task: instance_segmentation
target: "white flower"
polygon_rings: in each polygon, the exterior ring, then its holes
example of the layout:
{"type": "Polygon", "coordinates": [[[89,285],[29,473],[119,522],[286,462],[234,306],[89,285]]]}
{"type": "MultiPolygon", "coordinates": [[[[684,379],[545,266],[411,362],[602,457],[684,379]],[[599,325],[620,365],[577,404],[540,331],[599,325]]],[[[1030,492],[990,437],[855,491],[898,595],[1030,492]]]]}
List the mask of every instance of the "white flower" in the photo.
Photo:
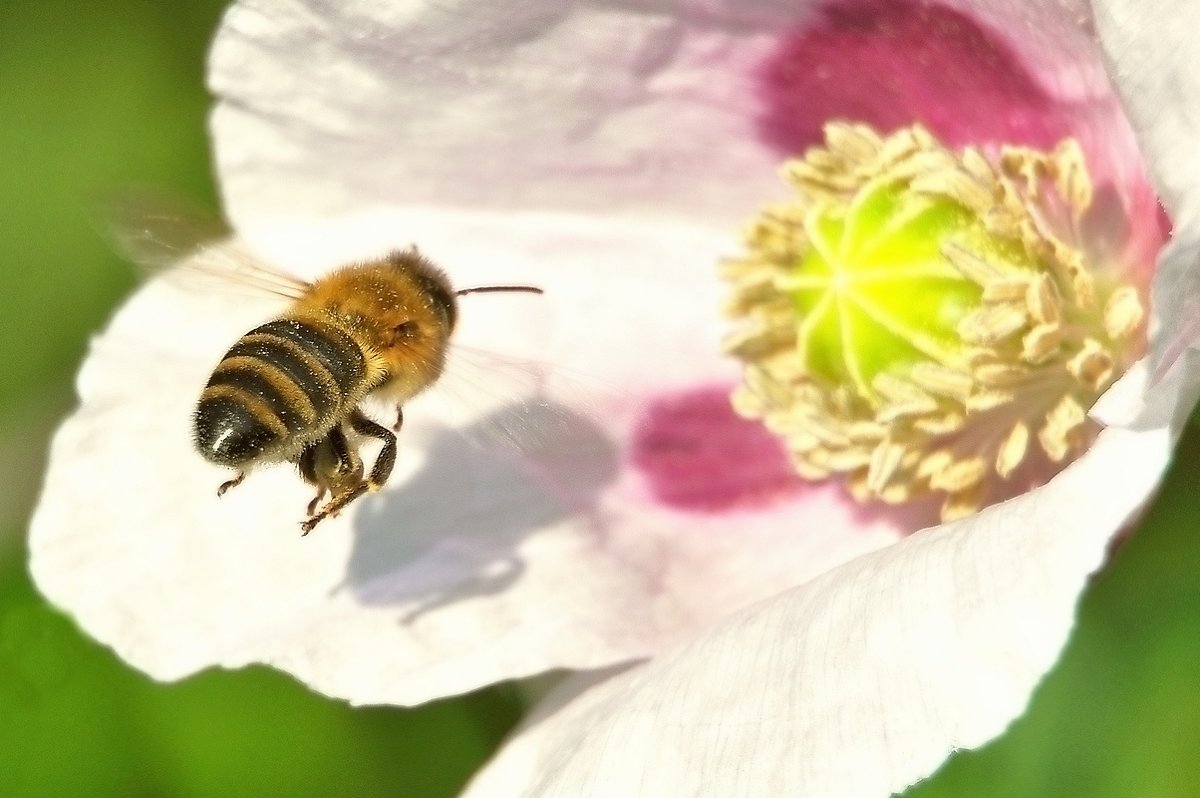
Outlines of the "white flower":
{"type": "MultiPolygon", "coordinates": [[[[839,483],[805,484],[791,474],[774,438],[727,409],[738,368],[720,355],[718,259],[731,254],[734,226],[780,192],[774,172],[835,115],[891,127],[921,120],[953,146],[1080,140],[1097,184],[1117,192],[1116,245],[1144,267],[1160,240],[1151,196],[1080,3],[833,4],[825,12],[808,3],[411,3],[256,0],[230,9],[212,51],[213,135],[226,209],[241,236],[301,275],[415,241],[460,284],[523,280],[544,286],[554,328],[524,353],[619,386],[619,397],[594,399],[588,418],[519,463],[463,445],[426,404],[409,407],[394,484],[301,541],[295,523],[308,493],[286,467],[257,474],[219,502],[212,491],[223,477],[190,449],[187,415],[222,349],[263,318],[264,309],[153,282],[133,297],[96,341],[79,377],[80,408],[60,429],[31,535],[32,572],[43,591],[137,668],[170,680],[209,666],[267,662],[352,703],[412,703],[554,668],[587,669],[652,658],[570,700],[556,696],[476,782],[479,794],[758,794],[885,795],[931,772],[953,748],[986,742],[1016,716],[1069,633],[1077,596],[1111,540],[1153,491],[1200,384],[1185,338],[1196,225],[1185,109],[1197,72],[1152,41],[1185,29],[1182,5],[1159,15],[1102,3],[1096,15],[1178,232],[1154,284],[1172,286],[1151,351],[1102,400],[1095,414],[1109,424],[1088,452],[1045,486],[976,516],[915,534],[929,516],[854,506],[839,483]]],[[[511,305],[464,299],[462,342],[519,349],[511,305]]],[[[568,410],[576,393],[552,378],[546,395],[568,410]]]]}

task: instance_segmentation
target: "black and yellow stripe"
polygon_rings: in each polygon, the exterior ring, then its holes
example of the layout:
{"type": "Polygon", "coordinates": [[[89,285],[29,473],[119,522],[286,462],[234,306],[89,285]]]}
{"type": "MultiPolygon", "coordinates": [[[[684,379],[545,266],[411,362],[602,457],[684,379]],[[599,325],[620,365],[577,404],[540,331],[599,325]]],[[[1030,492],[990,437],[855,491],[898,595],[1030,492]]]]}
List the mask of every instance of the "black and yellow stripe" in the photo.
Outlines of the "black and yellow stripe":
{"type": "Polygon", "coordinates": [[[240,339],[224,356],[202,393],[195,417],[195,441],[205,458],[222,465],[239,466],[286,446],[295,438],[326,429],[338,416],[352,396],[356,401],[364,392],[368,366],[360,347],[348,333],[331,324],[312,320],[278,319],[259,326],[240,339]]]}

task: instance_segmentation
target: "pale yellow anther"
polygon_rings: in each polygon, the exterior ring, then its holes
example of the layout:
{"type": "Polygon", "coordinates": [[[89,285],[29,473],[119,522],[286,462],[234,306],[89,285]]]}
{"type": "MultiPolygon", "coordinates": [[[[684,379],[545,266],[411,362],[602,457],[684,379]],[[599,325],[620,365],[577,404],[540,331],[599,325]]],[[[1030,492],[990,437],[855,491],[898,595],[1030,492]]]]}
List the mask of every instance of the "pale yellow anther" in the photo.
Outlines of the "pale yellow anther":
{"type": "Polygon", "coordinates": [[[1023,304],[1013,303],[1003,303],[983,307],[965,317],[958,325],[958,333],[965,342],[976,344],[998,344],[1026,326],[1028,317],[1023,304]]]}
{"type": "Polygon", "coordinates": [[[870,502],[881,498],[871,491],[867,486],[866,469],[859,469],[848,474],[845,483],[851,495],[856,501],[863,502],[870,502]]]}
{"type": "Polygon", "coordinates": [[[842,450],[829,452],[824,463],[828,470],[835,472],[843,473],[867,466],[871,461],[872,457],[868,451],[857,449],[844,449],[842,450]]]}
{"type": "Polygon", "coordinates": [[[989,234],[1003,239],[1018,240],[1020,236],[1020,227],[1019,220],[1009,208],[1003,202],[999,204],[981,216],[981,222],[984,228],[989,234]]]}
{"type": "Polygon", "coordinates": [[[991,165],[979,150],[974,147],[966,147],[963,152],[961,159],[963,168],[982,183],[990,187],[994,187],[996,183],[996,174],[991,165]]]}
{"type": "Polygon", "coordinates": [[[981,482],[963,491],[949,495],[941,508],[941,518],[945,521],[952,521],[969,516],[979,511],[985,498],[985,484],[981,482]]]}
{"type": "Polygon", "coordinates": [[[821,443],[819,439],[812,435],[804,428],[791,430],[787,435],[788,447],[795,453],[810,452],[820,447],[821,443]]]}
{"type": "Polygon", "coordinates": [[[744,233],[746,253],[721,268],[734,289],[726,311],[741,322],[725,349],[746,364],[743,386],[732,395],[736,413],[759,421],[784,440],[797,472],[809,480],[841,476],[856,499],[900,503],[940,493],[943,519],[959,517],[1020,489],[1017,483],[1081,452],[1097,431],[1086,410],[1138,353],[1135,336],[1145,326],[1142,294],[1119,281],[1121,263],[1087,263],[1079,239],[1094,193],[1081,149],[1070,139],[1048,154],[1024,147],[1002,147],[998,161],[971,147],[955,154],[917,125],[882,136],[867,126],[835,122],[826,126],[826,146],[813,148],[781,169],[797,196],[768,208],[744,233]]]}
{"type": "Polygon", "coordinates": [[[934,411],[938,408],[937,400],[931,397],[926,400],[916,400],[904,402],[889,403],[879,410],[876,415],[877,419],[883,423],[889,425],[904,419],[919,419],[934,411]]]}
{"type": "Polygon", "coordinates": [[[921,127],[914,127],[899,131],[883,140],[874,163],[881,174],[890,166],[896,163],[904,161],[928,148],[928,134],[921,127]]]}
{"type": "Polygon", "coordinates": [[[881,372],[873,378],[871,385],[874,391],[886,402],[909,402],[913,401],[926,403],[930,402],[937,403],[928,394],[915,386],[911,381],[902,379],[886,372],[881,372]]]}
{"type": "Polygon", "coordinates": [[[1050,360],[1059,352],[1059,348],[1063,340],[1063,335],[1060,326],[1055,324],[1042,324],[1034,327],[1022,337],[1022,344],[1021,359],[1032,365],[1040,365],[1050,360]]]}
{"type": "Polygon", "coordinates": [[[933,489],[954,493],[966,490],[982,481],[987,474],[988,466],[982,458],[974,457],[954,462],[930,476],[930,484],[933,489]]]}
{"type": "Polygon", "coordinates": [[[796,162],[788,171],[786,176],[788,180],[799,188],[818,194],[831,193],[853,190],[858,182],[850,175],[838,175],[830,171],[821,169],[817,166],[806,162],[796,162]]]}
{"type": "Polygon", "coordinates": [[[813,151],[805,159],[805,164],[811,169],[818,173],[824,174],[832,170],[843,168],[846,163],[846,159],[842,154],[829,151],[813,151]]]}
{"type": "Polygon", "coordinates": [[[1089,309],[1094,305],[1096,297],[1094,279],[1083,264],[1083,256],[1080,251],[1069,248],[1062,242],[1054,240],[1052,244],[1054,260],[1061,265],[1062,270],[1069,277],[1070,286],[1074,293],[1074,303],[1082,309],[1089,309]]]}
{"type": "MultiPolygon", "coordinates": [[[[918,178],[955,169],[956,163],[952,155],[945,151],[925,151],[916,153],[905,159],[889,165],[885,173],[887,179],[911,181],[918,178]]],[[[932,186],[927,185],[924,190],[917,193],[925,194],[935,193],[936,189],[932,186]]]]}
{"type": "Polygon", "coordinates": [[[879,135],[869,126],[859,124],[857,125],[831,125],[826,128],[827,142],[830,148],[849,160],[856,163],[866,162],[876,157],[879,152],[882,142],[879,135]]]}
{"type": "Polygon", "coordinates": [[[915,430],[932,437],[936,437],[959,432],[965,423],[965,416],[963,412],[953,410],[948,412],[921,417],[913,421],[912,425],[915,430]]]}
{"type": "Polygon", "coordinates": [[[1093,189],[1082,151],[1077,141],[1067,140],[1060,143],[1054,152],[1054,162],[1055,166],[1054,181],[1059,194],[1066,198],[1070,208],[1089,208],[1093,199],[1093,189]]]}
{"type": "Polygon", "coordinates": [[[1113,365],[1113,359],[1107,350],[1096,339],[1089,338],[1084,341],[1082,348],[1067,363],[1067,371],[1084,386],[1094,391],[1107,384],[1111,380],[1113,365]]]}
{"type": "Polygon", "coordinates": [[[1028,449],[1030,435],[1028,426],[1023,421],[1015,424],[1000,446],[997,455],[995,466],[996,473],[1003,479],[1008,479],[1024,460],[1028,449]]]}
{"type": "Polygon", "coordinates": [[[1026,147],[1006,146],[1001,149],[1001,167],[1010,175],[1021,180],[1023,184],[1021,188],[1025,194],[1035,193],[1039,182],[1046,172],[1045,163],[1039,152],[1026,147]]]}
{"type": "Polygon", "coordinates": [[[948,450],[942,449],[934,452],[923,458],[918,465],[916,469],[916,476],[921,479],[927,480],[935,474],[947,468],[954,461],[954,455],[948,450]]]}
{"type": "Polygon", "coordinates": [[[743,386],[739,386],[731,393],[731,405],[736,414],[745,418],[759,418],[763,416],[769,405],[752,391],[743,386]]]}
{"type": "Polygon", "coordinates": [[[809,418],[808,431],[820,441],[822,445],[835,448],[843,448],[850,446],[852,442],[849,437],[831,423],[832,419],[818,418],[809,418]]]}
{"type": "Polygon", "coordinates": [[[973,370],[992,365],[1007,363],[1008,359],[995,349],[983,347],[969,346],[962,349],[962,357],[967,367],[973,370]]]}
{"type": "Polygon", "coordinates": [[[830,472],[815,465],[809,457],[794,457],[792,460],[793,467],[798,475],[804,479],[812,481],[819,481],[827,478],[831,476],[830,472]]]}
{"type": "Polygon", "coordinates": [[[942,247],[942,254],[946,256],[949,262],[968,279],[980,285],[985,286],[1008,277],[1002,267],[980,256],[963,245],[950,241],[942,247]]]}
{"type": "Polygon", "coordinates": [[[1027,381],[1030,376],[1030,370],[1026,367],[1020,365],[1008,363],[994,363],[980,366],[973,371],[973,375],[978,384],[990,388],[1013,388],[1027,381]]]}
{"type": "Polygon", "coordinates": [[[845,429],[845,433],[852,442],[873,444],[885,438],[889,430],[889,425],[874,420],[872,421],[859,421],[849,424],[845,429]]]}
{"type": "Polygon", "coordinates": [[[960,402],[965,401],[970,395],[974,386],[974,380],[970,374],[959,370],[932,363],[918,363],[911,368],[910,377],[915,384],[929,394],[936,396],[954,399],[960,402]]]}
{"type": "Polygon", "coordinates": [[[876,446],[870,455],[867,476],[867,487],[874,492],[879,492],[889,483],[899,467],[906,451],[904,446],[893,442],[883,441],[876,446]]]}
{"type": "Polygon", "coordinates": [[[1061,319],[1061,301],[1057,290],[1051,277],[1043,273],[1030,279],[1026,287],[1025,298],[1026,307],[1030,316],[1036,324],[1057,324],[1061,319]]]}
{"type": "Polygon", "coordinates": [[[1012,303],[1026,301],[1031,285],[1031,279],[1023,276],[1013,277],[998,278],[983,285],[982,301],[986,303],[1012,303]]]}
{"type": "Polygon", "coordinates": [[[726,342],[726,351],[744,360],[750,361],[763,358],[781,349],[794,345],[795,337],[789,330],[764,326],[761,323],[738,332],[726,342]]]}
{"type": "Polygon", "coordinates": [[[982,389],[976,391],[966,400],[965,407],[969,414],[979,414],[1010,404],[1015,401],[1016,395],[1014,391],[1008,391],[992,389],[982,389]]]}
{"type": "Polygon", "coordinates": [[[878,493],[878,498],[885,503],[891,505],[898,505],[903,504],[911,500],[914,496],[914,489],[912,485],[908,483],[901,483],[891,482],[878,493]]]}
{"type": "Polygon", "coordinates": [[[954,168],[926,174],[919,174],[913,178],[910,185],[913,191],[947,197],[955,200],[976,213],[983,213],[995,203],[991,190],[958,164],[953,164],[954,168]]]}
{"type": "Polygon", "coordinates": [[[1086,423],[1086,414],[1083,408],[1074,397],[1069,395],[1061,398],[1057,404],[1047,413],[1045,421],[1038,434],[1040,444],[1047,455],[1054,462],[1061,462],[1070,451],[1072,434],[1086,423]]]}
{"type": "Polygon", "coordinates": [[[1131,286],[1122,286],[1112,293],[1105,307],[1104,314],[1104,322],[1105,330],[1109,338],[1116,341],[1126,338],[1139,328],[1144,317],[1144,312],[1141,300],[1136,290],[1131,286]]]}

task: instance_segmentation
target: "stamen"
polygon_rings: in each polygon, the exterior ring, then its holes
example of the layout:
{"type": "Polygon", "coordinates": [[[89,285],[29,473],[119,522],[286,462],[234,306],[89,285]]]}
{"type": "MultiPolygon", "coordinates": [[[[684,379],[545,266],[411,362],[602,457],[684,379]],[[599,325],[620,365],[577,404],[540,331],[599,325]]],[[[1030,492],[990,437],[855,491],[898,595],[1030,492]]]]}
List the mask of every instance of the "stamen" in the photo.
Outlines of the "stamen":
{"type": "Polygon", "coordinates": [[[1049,153],[1022,147],[1002,147],[993,160],[976,147],[953,153],[918,125],[883,136],[865,125],[836,122],[826,126],[826,144],[783,166],[783,175],[797,193],[793,200],[766,208],[744,233],[746,254],[721,265],[734,288],[726,313],[740,321],[724,348],[745,364],[743,384],[732,396],[737,413],[761,421],[786,442],[798,473],[813,480],[841,475],[857,499],[899,503],[939,494],[944,518],[960,517],[1043,478],[1089,445],[1097,430],[1085,411],[1141,350],[1145,312],[1139,289],[1121,283],[1122,263],[1085,263],[1083,243],[1076,238],[1095,195],[1079,144],[1067,139],[1049,153]]]}

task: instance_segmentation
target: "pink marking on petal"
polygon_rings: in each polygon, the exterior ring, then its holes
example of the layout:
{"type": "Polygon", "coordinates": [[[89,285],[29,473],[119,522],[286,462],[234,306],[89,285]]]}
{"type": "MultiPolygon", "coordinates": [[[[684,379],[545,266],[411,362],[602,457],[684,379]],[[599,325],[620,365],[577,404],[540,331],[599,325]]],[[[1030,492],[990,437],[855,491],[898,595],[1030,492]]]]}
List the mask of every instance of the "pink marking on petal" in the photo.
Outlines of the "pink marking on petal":
{"type": "Polygon", "coordinates": [[[758,125],[763,142],[789,156],[823,140],[821,128],[829,120],[841,118],[865,122],[885,133],[919,120],[950,146],[1016,143],[1048,148],[1070,132],[1071,117],[1039,85],[1000,37],[963,13],[946,7],[893,0],[851,0],[828,5],[801,29],[785,34],[758,74],[764,109],[758,125]]]}
{"type": "Polygon", "coordinates": [[[642,472],[654,497],[670,507],[689,511],[717,513],[767,506],[802,492],[808,486],[793,471],[782,443],[759,423],[736,416],[730,405],[731,387],[711,385],[652,399],[634,433],[632,464],[642,472]]]}

